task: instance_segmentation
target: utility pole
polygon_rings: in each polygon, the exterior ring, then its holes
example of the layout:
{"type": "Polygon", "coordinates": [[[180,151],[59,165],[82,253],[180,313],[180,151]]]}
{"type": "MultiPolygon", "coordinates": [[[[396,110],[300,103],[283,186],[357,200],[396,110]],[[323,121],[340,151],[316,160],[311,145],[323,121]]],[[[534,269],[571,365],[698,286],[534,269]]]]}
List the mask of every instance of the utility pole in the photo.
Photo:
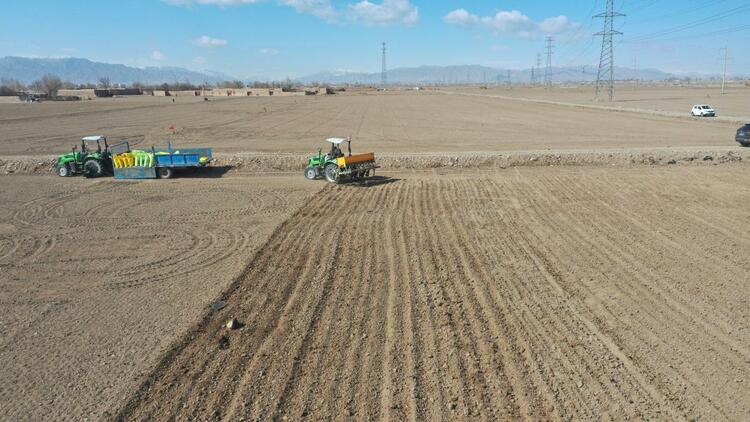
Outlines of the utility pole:
{"type": "Polygon", "coordinates": [[[547,87],[549,87],[552,85],[551,76],[552,61],[553,49],[553,42],[554,40],[551,36],[546,38],[546,65],[544,77],[544,82],[547,87]]]}
{"type": "Polygon", "coordinates": [[[725,45],[725,47],[719,50],[724,53],[720,60],[723,61],[723,68],[722,87],[721,94],[723,95],[725,94],[725,90],[726,78],[728,62],[730,59],[728,55],[729,54],[728,45],[725,45]]]}
{"type": "Polygon", "coordinates": [[[614,30],[614,18],[626,16],[625,15],[614,11],[614,0],[607,0],[606,8],[605,12],[594,16],[596,18],[604,18],[604,30],[593,35],[598,36],[602,36],[602,43],[596,88],[596,99],[599,100],[601,91],[606,88],[608,92],[609,102],[613,101],[614,97],[614,56],[613,35],[622,35],[622,33],[614,30]]]}
{"type": "Polygon", "coordinates": [[[482,85],[485,86],[486,86],[486,72],[483,72],[483,80],[482,85]]]}
{"type": "Polygon", "coordinates": [[[637,57],[634,57],[633,62],[633,69],[634,73],[633,78],[633,91],[636,91],[638,83],[638,74],[637,61],[637,57]]]}
{"type": "MultiPolygon", "coordinates": [[[[541,69],[542,62],[541,53],[537,53],[536,60],[536,71],[540,71],[541,69]]],[[[533,82],[531,82],[535,85],[538,83],[539,75],[538,75],[534,72],[533,82]]]]}
{"type": "Polygon", "coordinates": [[[386,50],[386,43],[382,41],[382,58],[381,81],[381,88],[384,89],[386,88],[388,82],[387,79],[387,73],[386,50]]]}

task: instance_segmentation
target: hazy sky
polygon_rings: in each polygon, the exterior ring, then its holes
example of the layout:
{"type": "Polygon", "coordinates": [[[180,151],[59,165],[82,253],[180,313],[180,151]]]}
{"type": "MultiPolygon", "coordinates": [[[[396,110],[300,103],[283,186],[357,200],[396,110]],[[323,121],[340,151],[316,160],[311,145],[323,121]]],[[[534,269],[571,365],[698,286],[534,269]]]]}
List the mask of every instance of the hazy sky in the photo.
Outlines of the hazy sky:
{"type": "MultiPolygon", "coordinates": [[[[605,0],[498,0],[169,0],[4,0],[0,40],[0,56],[55,57],[71,56],[137,66],[177,66],[200,70],[218,70],[237,77],[283,78],[301,76],[325,70],[380,71],[380,41],[388,42],[388,67],[428,65],[477,64],[521,69],[530,67],[544,48],[544,36],[555,36],[554,65],[598,64],[601,40],[591,35],[602,29],[603,20],[590,17],[604,10],[605,0]]],[[[616,20],[615,27],[625,34],[616,38],[616,64],[631,67],[636,59],[640,68],[651,67],[673,72],[720,72],[720,49],[727,43],[731,57],[730,70],[747,73],[750,68],[750,4],[745,0],[616,0],[616,9],[628,16],[616,20]]]]}

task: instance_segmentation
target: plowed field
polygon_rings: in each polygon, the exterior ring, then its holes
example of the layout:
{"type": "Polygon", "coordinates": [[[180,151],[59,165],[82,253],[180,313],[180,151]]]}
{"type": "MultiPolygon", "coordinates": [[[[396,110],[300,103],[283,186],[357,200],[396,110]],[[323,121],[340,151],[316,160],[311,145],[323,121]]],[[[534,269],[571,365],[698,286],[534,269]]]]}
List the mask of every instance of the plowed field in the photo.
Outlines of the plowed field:
{"type": "MultiPolygon", "coordinates": [[[[614,113],[609,111],[495,98],[485,96],[505,92],[496,90],[470,90],[471,96],[426,92],[397,92],[335,95],[323,97],[236,98],[204,100],[181,96],[173,104],[169,98],[141,97],[96,100],[87,102],[24,104],[0,104],[0,156],[46,156],[64,153],[84,135],[104,134],[113,142],[125,139],[138,148],[164,145],[167,139],[181,147],[212,147],[219,153],[278,152],[310,154],[330,136],[352,136],[354,152],[375,151],[379,153],[462,153],[475,151],[590,150],[634,148],[737,147],[733,139],[738,124],[710,119],[696,120],[635,113],[614,113]]],[[[743,105],[747,104],[747,93],[740,93],[743,105]]],[[[693,103],[686,101],[684,107],[687,114],[693,103]]]]}
{"type": "Polygon", "coordinates": [[[743,181],[746,167],[727,165],[722,167],[651,169],[510,170],[498,173],[405,174],[372,186],[328,186],[275,231],[221,298],[227,301],[225,309],[209,313],[173,346],[119,413],[121,419],[183,419],[330,418],[435,420],[469,416],[484,419],[673,419],[740,420],[750,418],[750,318],[747,250],[750,245],[750,190],[743,181]],[[237,318],[243,327],[230,331],[223,326],[229,318],[237,318]]]}

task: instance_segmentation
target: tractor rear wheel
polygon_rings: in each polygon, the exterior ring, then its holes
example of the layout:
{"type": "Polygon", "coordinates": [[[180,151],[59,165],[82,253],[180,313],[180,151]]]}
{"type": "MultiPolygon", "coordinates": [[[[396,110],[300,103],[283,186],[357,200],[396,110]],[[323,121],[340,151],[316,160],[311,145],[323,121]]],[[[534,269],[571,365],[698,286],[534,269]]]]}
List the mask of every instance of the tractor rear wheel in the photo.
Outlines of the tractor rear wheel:
{"type": "Polygon", "coordinates": [[[318,174],[318,173],[315,167],[307,167],[304,173],[305,177],[309,180],[313,180],[317,178],[318,174]]]}
{"type": "Polygon", "coordinates": [[[66,177],[70,176],[72,172],[71,171],[70,167],[66,164],[57,167],[57,172],[60,177],[66,177]]]}
{"type": "Polygon", "coordinates": [[[102,166],[100,162],[95,160],[90,160],[84,163],[84,173],[85,177],[90,178],[99,177],[103,174],[103,170],[102,166]]]}
{"type": "Polygon", "coordinates": [[[337,178],[336,174],[337,170],[337,165],[335,164],[328,164],[325,168],[325,176],[327,181],[331,183],[337,183],[337,178]]]}

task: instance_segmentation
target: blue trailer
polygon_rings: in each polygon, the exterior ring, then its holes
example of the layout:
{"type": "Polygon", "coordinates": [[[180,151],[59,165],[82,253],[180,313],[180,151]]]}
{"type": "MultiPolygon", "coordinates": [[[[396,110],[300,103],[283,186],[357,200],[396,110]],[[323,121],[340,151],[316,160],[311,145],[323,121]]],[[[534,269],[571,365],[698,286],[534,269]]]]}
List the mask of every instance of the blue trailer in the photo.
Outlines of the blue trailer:
{"type": "Polygon", "coordinates": [[[172,178],[177,170],[184,169],[206,167],[212,160],[212,148],[174,148],[169,141],[166,149],[152,148],[145,150],[132,150],[128,142],[123,142],[111,147],[114,167],[114,178],[119,179],[137,179],[172,178]]]}

